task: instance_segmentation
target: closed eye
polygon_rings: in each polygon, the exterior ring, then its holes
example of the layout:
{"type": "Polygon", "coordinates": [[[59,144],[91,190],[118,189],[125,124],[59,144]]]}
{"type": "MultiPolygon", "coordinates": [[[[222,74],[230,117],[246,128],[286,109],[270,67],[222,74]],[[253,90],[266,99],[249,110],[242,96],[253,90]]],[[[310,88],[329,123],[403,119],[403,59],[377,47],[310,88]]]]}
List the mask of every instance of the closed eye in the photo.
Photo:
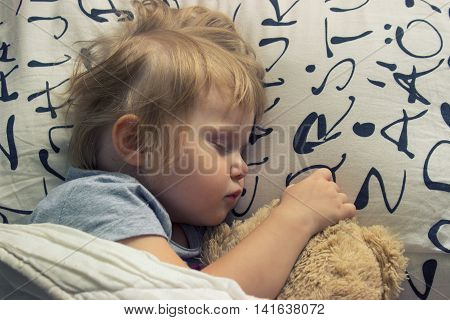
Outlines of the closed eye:
{"type": "Polygon", "coordinates": [[[222,153],[225,153],[227,150],[227,148],[223,145],[217,143],[213,143],[213,144],[218,151],[222,153]]]}
{"type": "MultiPolygon", "coordinates": [[[[210,142],[215,148],[215,149],[222,153],[228,153],[232,152],[235,148],[231,145],[224,144],[220,142],[216,141],[212,141],[210,142]]],[[[242,146],[239,151],[240,151],[241,155],[245,153],[247,148],[248,144],[246,144],[242,146]]]]}

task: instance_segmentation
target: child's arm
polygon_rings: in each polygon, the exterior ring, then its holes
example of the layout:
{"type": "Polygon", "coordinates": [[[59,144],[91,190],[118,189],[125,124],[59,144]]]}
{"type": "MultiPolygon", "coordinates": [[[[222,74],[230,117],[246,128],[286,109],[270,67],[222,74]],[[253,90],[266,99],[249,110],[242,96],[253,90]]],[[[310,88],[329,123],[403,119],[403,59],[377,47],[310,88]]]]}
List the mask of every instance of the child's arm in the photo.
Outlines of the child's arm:
{"type": "MultiPolygon", "coordinates": [[[[324,169],[315,171],[311,176],[300,182],[287,188],[284,193],[279,204],[264,222],[228,253],[201,271],[210,274],[230,278],[238,282],[245,292],[258,297],[275,298],[282,288],[298,256],[307,243],[311,236],[341,219],[353,216],[356,211],[355,205],[348,203],[347,195],[339,192],[338,186],[331,179],[331,171],[324,169]]],[[[186,267],[185,263],[172,251],[167,241],[160,237],[144,236],[125,240],[121,242],[136,248],[149,251],[163,261],[186,267]]]]}
{"type": "Polygon", "coordinates": [[[165,238],[158,236],[138,236],[118,241],[123,244],[130,246],[134,248],[150,252],[157,257],[161,261],[183,267],[190,268],[175,252],[170,246],[165,238]]]}
{"type": "Polygon", "coordinates": [[[281,212],[282,208],[277,207],[267,219],[257,228],[238,244],[235,248],[215,262],[206,267],[202,271],[213,275],[231,278],[238,282],[242,289],[248,294],[260,297],[273,299],[278,295],[286,280],[298,256],[306,245],[313,233],[312,228],[306,225],[302,226],[300,221],[294,221],[296,217],[289,217],[285,212],[281,212]]]}
{"type": "Polygon", "coordinates": [[[300,182],[287,188],[284,193],[278,206],[274,208],[268,218],[246,238],[227,254],[207,267],[203,271],[214,275],[227,277],[236,280],[241,286],[245,292],[259,297],[274,298],[278,295],[299,255],[311,237],[318,232],[341,219],[353,216],[356,212],[355,206],[349,202],[346,195],[339,192],[339,188],[332,180],[331,171],[322,169],[314,172],[311,176],[300,182]]]}

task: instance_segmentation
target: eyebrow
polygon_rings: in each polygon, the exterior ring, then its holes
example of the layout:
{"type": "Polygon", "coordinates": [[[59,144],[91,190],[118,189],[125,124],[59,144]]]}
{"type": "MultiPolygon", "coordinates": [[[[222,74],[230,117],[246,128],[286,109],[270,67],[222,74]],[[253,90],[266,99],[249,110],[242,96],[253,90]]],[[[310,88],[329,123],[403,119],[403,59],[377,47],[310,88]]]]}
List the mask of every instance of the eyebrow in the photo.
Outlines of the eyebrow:
{"type": "MultiPolygon", "coordinates": [[[[240,147],[239,148],[241,152],[249,145],[249,137],[244,137],[243,139],[239,139],[239,143],[240,147]]],[[[233,138],[231,144],[234,144],[234,141],[233,138]]],[[[226,142],[229,144],[230,144],[230,142],[226,142]]]]}
{"type": "Polygon", "coordinates": [[[207,132],[213,136],[213,137],[224,136],[224,135],[229,136],[236,134],[237,136],[239,133],[239,131],[235,129],[227,127],[224,127],[220,128],[213,128],[207,132]]]}
{"type": "MultiPolygon", "coordinates": [[[[215,128],[214,129],[211,133],[211,137],[212,139],[216,139],[225,138],[234,137],[234,133],[236,136],[240,136],[240,133],[236,130],[231,129],[227,128],[222,128],[222,130],[215,128]]],[[[249,143],[250,136],[246,137],[243,138],[245,139],[239,139],[242,145],[241,149],[243,149],[247,147],[249,143]]]]}
{"type": "Polygon", "coordinates": [[[215,130],[220,132],[223,131],[228,133],[237,132],[238,132],[240,128],[240,126],[236,125],[231,125],[227,126],[220,126],[215,130]]]}

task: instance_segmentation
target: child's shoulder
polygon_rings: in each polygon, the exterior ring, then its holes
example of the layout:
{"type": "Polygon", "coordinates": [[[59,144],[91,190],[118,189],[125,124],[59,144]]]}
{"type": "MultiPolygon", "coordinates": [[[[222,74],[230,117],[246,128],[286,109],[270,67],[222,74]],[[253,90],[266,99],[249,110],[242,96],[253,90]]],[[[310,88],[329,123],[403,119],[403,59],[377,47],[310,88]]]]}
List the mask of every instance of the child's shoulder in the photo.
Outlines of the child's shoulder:
{"type": "Polygon", "coordinates": [[[57,187],[51,190],[45,198],[40,201],[33,212],[32,223],[53,222],[56,217],[60,217],[75,212],[80,215],[84,212],[88,213],[92,213],[94,209],[98,212],[103,211],[111,211],[112,207],[120,207],[122,208],[128,204],[145,203],[148,197],[152,197],[135,178],[121,173],[109,172],[97,170],[87,170],[70,167],[67,173],[65,182],[57,187]]]}
{"type": "Polygon", "coordinates": [[[116,183],[120,182],[137,183],[136,179],[130,176],[123,173],[115,172],[111,172],[99,170],[81,169],[80,168],[70,167],[67,172],[65,183],[66,185],[69,183],[72,185],[82,184],[99,183],[116,183]]]}
{"type": "Polygon", "coordinates": [[[139,184],[135,178],[121,173],[117,173],[98,170],[90,170],[71,167],[67,172],[65,182],[53,189],[48,193],[47,197],[65,198],[82,194],[85,198],[86,195],[94,195],[98,193],[110,193],[111,189],[118,188],[125,188],[129,185],[139,184]]]}
{"type": "Polygon", "coordinates": [[[40,202],[35,210],[44,207],[62,208],[68,203],[81,206],[87,202],[87,203],[99,200],[103,203],[116,197],[120,197],[124,194],[130,195],[130,190],[136,190],[136,186],[140,185],[136,179],[126,174],[96,170],[89,170],[70,167],[67,173],[65,182],[50,191],[46,197],[40,202]]]}

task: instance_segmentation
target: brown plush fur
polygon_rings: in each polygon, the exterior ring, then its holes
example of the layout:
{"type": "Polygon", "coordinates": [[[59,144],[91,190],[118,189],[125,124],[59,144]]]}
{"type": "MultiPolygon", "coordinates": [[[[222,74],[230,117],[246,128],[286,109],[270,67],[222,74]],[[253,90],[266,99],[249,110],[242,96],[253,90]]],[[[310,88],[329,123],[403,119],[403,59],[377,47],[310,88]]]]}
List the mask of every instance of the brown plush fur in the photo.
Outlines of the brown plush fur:
{"type": "MultiPolygon", "coordinates": [[[[401,291],[401,284],[405,277],[405,272],[407,261],[403,254],[403,245],[392,237],[384,226],[361,227],[353,220],[342,221],[335,225],[327,228],[312,238],[300,255],[286,283],[277,299],[313,299],[317,300],[338,299],[395,299],[401,291]]],[[[203,245],[203,261],[208,264],[216,260],[231,249],[245,237],[269,215],[271,208],[279,204],[279,199],[275,199],[268,205],[261,208],[251,217],[245,220],[235,220],[231,227],[225,223],[207,231],[203,245]]]]}

